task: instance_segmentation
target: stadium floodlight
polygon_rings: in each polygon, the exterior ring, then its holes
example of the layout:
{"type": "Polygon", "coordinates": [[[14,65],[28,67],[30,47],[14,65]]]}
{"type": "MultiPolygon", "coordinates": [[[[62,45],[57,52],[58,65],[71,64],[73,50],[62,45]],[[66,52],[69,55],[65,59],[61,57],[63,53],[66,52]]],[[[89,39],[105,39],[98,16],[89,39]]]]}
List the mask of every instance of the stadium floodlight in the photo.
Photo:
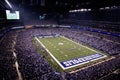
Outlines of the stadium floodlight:
{"type": "Polygon", "coordinates": [[[91,9],[88,9],[88,11],[91,11],[91,9]]]}
{"type": "Polygon", "coordinates": [[[8,7],[12,8],[12,6],[8,0],[5,0],[5,2],[10,6],[8,7]]]}
{"type": "Polygon", "coordinates": [[[104,10],[104,8],[100,8],[100,10],[104,10]]]}
{"type": "Polygon", "coordinates": [[[105,9],[110,9],[110,7],[105,7],[105,9]]]}
{"type": "Polygon", "coordinates": [[[85,9],[81,9],[81,12],[85,11],[83,10],[85,9]]]}
{"type": "Polygon", "coordinates": [[[77,12],[77,10],[74,10],[74,12],[77,12]]]}
{"type": "Polygon", "coordinates": [[[84,9],[84,11],[87,11],[87,9],[84,9]]]}
{"type": "Polygon", "coordinates": [[[72,10],[69,10],[69,12],[72,12],[72,10]]]}

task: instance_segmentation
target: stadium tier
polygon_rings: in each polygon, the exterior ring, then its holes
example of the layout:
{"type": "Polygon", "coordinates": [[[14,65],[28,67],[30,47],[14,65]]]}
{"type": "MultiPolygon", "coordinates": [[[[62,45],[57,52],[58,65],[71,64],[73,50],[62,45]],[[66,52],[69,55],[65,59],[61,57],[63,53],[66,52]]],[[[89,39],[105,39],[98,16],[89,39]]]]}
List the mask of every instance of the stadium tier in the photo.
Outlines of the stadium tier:
{"type": "Polygon", "coordinates": [[[0,0],[0,80],[120,80],[120,0],[0,0]]]}
{"type": "Polygon", "coordinates": [[[16,29],[16,30],[12,28],[14,30],[11,30],[5,34],[3,39],[1,41],[1,46],[0,51],[2,52],[0,56],[4,56],[0,59],[9,63],[2,63],[6,65],[4,65],[1,71],[2,71],[2,76],[0,76],[5,78],[6,79],[10,79],[17,78],[17,74],[16,69],[13,65],[17,60],[19,67],[19,71],[23,79],[28,79],[26,80],[33,79],[45,79],[46,76],[49,80],[52,76],[52,79],[63,80],[65,77],[67,80],[72,79],[77,80],[78,78],[81,79],[88,79],[92,80],[94,78],[99,78],[109,73],[109,72],[119,68],[119,59],[120,61],[119,54],[119,48],[120,50],[119,40],[116,39],[118,37],[109,36],[104,34],[91,32],[90,31],[80,30],[69,28],[44,28],[24,29],[16,29]],[[3,68],[7,69],[9,73],[5,72],[3,68]],[[112,39],[114,40],[115,37],[115,40],[117,41],[112,41],[112,39]],[[11,54],[14,52],[16,55],[11,54]],[[76,77],[77,74],[80,77],[76,77]],[[93,73],[96,75],[91,75],[93,73]],[[113,55],[113,54],[117,54],[118,55],[113,55]],[[5,77],[6,76],[11,76],[9,77],[5,77]],[[103,36],[103,38],[99,37],[103,36]]]}

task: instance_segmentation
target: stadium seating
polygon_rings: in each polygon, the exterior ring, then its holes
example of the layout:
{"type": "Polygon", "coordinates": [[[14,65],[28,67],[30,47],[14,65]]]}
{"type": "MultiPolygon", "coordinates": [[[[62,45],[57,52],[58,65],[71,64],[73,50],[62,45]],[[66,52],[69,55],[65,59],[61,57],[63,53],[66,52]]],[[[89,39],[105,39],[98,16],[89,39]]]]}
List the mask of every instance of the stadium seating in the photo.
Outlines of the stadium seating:
{"type": "MultiPolygon", "coordinates": [[[[119,40],[117,37],[113,37],[106,35],[98,33],[93,33],[89,31],[78,30],[74,29],[64,28],[39,28],[35,29],[29,29],[13,30],[5,34],[6,35],[2,38],[5,38],[0,41],[0,57],[1,55],[0,64],[0,79],[3,80],[14,80],[18,77],[14,64],[17,60],[19,64],[19,68],[22,75],[22,78],[28,80],[63,80],[62,75],[58,74],[56,74],[57,71],[47,62],[43,55],[39,54],[38,53],[33,45],[32,40],[34,36],[35,35],[39,34],[40,35],[45,34],[43,35],[52,34],[60,34],[72,39],[73,40],[84,45],[88,45],[100,50],[101,50],[111,55],[120,53],[120,45],[116,42],[119,42],[119,40]],[[13,56],[12,51],[14,50],[17,56],[17,59],[13,56]],[[16,43],[14,46],[14,42],[16,43]]],[[[115,57],[115,58],[97,65],[84,69],[71,74],[67,72],[65,72],[65,78],[68,80],[95,80],[101,77],[118,68],[119,68],[120,64],[120,57],[115,57]]],[[[118,54],[117,56],[119,56],[118,54]]],[[[79,68],[77,69],[79,70],[79,68]]]]}

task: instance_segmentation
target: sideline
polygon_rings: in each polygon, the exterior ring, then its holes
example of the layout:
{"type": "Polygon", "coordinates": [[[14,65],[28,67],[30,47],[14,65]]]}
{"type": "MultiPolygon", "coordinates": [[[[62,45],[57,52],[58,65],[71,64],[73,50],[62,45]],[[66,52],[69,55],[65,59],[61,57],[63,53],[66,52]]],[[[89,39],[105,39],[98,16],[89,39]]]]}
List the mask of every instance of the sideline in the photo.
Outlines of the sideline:
{"type": "Polygon", "coordinates": [[[41,44],[45,49],[56,62],[60,65],[63,70],[65,69],[60,63],[52,54],[42,43],[36,36],[35,39],[39,42],[40,46],[41,44]]]}
{"type": "MultiPolygon", "coordinates": [[[[71,68],[77,66],[90,62],[88,61],[80,64],[72,65],[74,66],[64,67],[53,55],[44,45],[36,36],[35,39],[40,43],[38,44],[42,45],[45,49],[50,55],[58,64],[63,70],[71,68]]],[[[87,47],[82,45],[83,48],[84,47],[91,50],[95,52],[98,52],[87,47]]],[[[77,43],[72,41],[73,40],[70,40],[62,36],[62,38],[64,38],[68,40],[73,42],[74,43],[77,44],[79,43],[77,43]]],[[[98,58],[90,61],[94,61],[100,59],[102,59],[100,58],[102,57],[98,58]]],[[[102,58],[103,58],[107,57],[105,54],[102,58]]],[[[81,46],[81,44],[79,44],[80,46],[81,46]]],[[[102,52],[101,54],[103,55],[102,52]]]]}

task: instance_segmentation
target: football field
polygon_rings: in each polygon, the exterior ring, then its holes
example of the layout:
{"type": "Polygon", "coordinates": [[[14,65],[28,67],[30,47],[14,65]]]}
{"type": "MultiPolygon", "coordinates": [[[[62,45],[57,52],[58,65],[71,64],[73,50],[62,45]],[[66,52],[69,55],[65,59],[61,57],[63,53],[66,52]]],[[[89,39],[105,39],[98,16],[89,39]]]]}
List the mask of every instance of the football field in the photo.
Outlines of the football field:
{"type": "Polygon", "coordinates": [[[107,57],[105,54],[103,54],[100,52],[86,46],[85,46],[73,41],[72,40],[67,38],[63,36],[59,36],[57,37],[43,37],[45,38],[39,37],[35,37],[35,39],[39,42],[39,46],[40,44],[45,50],[46,51],[47,51],[49,55],[50,53],[50,55],[57,63],[63,70],[66,69],[81,65],[87,63],[97,60],[107,57]]]}

